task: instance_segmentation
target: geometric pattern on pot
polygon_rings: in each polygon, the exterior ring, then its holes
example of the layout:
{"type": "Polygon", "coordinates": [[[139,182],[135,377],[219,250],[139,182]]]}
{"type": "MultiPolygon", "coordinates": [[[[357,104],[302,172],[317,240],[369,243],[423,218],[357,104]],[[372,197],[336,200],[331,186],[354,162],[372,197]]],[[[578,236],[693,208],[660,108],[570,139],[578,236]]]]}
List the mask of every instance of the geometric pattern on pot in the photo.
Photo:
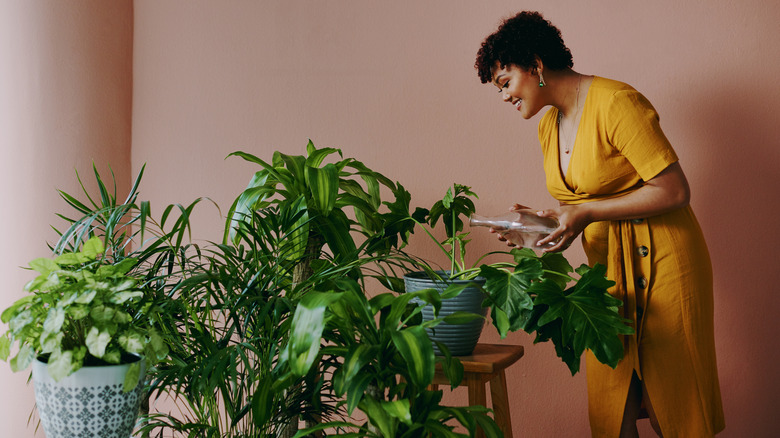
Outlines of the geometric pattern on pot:
{"type": "Polygon", "coordinates": [[[37,410],[47,438],[128,438],[132,434],[142,398],[143,382],[145,368],[143,363],[138,385],[131,391],[124,393],[123,388],[124,377],[129,365],[119,365],[96,367],[84,367],[59,382],[54,382],[49,375],[44,362],[35,359],[33,366],[33,377],[37,410]]]}

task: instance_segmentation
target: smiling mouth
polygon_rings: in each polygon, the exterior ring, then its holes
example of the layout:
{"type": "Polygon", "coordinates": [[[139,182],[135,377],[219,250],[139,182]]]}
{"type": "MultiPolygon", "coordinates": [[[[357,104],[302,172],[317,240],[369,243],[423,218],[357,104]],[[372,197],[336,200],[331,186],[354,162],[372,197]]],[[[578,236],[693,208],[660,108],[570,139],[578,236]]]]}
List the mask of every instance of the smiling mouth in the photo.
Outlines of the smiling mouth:
{"type": "Polygon", "coordinates": [[[518,101],[514,103],[514,106],[519,110],[522,103],[522,99],[519,99],[518,101]]]}

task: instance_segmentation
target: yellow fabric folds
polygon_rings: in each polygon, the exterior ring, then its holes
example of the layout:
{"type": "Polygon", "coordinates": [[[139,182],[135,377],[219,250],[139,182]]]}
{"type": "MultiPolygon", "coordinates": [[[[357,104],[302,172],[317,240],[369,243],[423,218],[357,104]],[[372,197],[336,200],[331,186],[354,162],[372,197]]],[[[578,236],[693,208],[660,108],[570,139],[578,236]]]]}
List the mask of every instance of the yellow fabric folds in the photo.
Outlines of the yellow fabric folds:
{"type": "MultiPolygon", "coordinates": [[[[725,427],[717,373],[713,333],[712,271],[708,251],[698,223],[690,206],[670,213],[643,219],[592,223],[583,233],[582,240],[589,263],[607,264],[609,278],[617,283],[609,292],[623,301],[622,314],[632,321],[636,334],[625,338],[625,357],[614,370],[600,363],[589,353],[586,358],[591,429],[594,437],[617,437],[633,371],[643,380],[665,437],[710,437],[725,427]]],[[[544,155],[544,165],[548,190],[559,202],[574,204],[623,196],[637,189],[677,160],[676,154],[661,130],[657,113],[646,98],[626,84],[596,77],[589,88],[569,167],[564,176],[560,169],[557,128],[557,111],[554,107],[540,120],[539,135],[544,155]]]]}

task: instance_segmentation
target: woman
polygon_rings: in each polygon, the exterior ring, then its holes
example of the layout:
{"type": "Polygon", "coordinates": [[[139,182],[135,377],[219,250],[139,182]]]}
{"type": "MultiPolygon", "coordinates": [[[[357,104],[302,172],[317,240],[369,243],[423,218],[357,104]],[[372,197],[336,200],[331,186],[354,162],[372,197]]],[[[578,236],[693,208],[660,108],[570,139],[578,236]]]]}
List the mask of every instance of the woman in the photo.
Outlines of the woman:
{"type": "Polygon", "coordinates": [[[648,100],[629,85],[599,77],[584,75],[573,70],[572,55],[561,38],[560,31],[537,12],[523,12],[504,21],[482,44],[475,64],[482,82],[496,85],[504,101],[513,105],[523,119],[531,118],[546,106],[551,106],[539,122],[539,138],[542,146],[547,187],[560,206],[537,213],[543,217],[556,217],[561,225],[538,245],[558,241],[549,251],[564,251],[580,233],[589,264],[607,264],[609,278],[618,283],[610,292],[624,301],[623,314],[634,322],[635,335],[625,338],[625,357],[614,370],[598,362],[590,352],[586,358],[590,423],[593,436],[624,437],[638,436],[636,424],[643,403],[656,434],[666,437],[711,437],[724,428],[713,336],[713,306],[711,265],[705,241],[697,221],[689,205],[689,187],[674,150],[660,128],[658,115],[648,100]]]}

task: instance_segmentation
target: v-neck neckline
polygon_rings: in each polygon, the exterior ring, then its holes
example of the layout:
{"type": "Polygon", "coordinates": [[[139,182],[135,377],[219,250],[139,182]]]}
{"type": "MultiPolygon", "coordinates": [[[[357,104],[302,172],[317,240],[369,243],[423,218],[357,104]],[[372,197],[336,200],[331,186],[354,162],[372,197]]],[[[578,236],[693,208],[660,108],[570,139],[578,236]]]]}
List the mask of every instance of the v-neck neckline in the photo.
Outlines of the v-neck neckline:
{"type": "Polygon", "coordinates": [[[556,108],[555,120],[556,120],[555,134],[556,142],[556,156],[557,166],[556,166],[562,182],[567,189],[573,192],[573,187],[567,182],[567,178],[571,170],[572,161],[576,150],[576,144],[579,137],[582,120],[585,114],[585,109],[588,103],[588,98],[590,95],[590,89],[597,78],[594,74],[585,90],[586,95],[583,104],[579,117],[581,118],[577,121],[577,126],[576,133],[573,140],[569,156],[569,160],[565,172],[562,167],[561,154],[561,142],[559,126],[557,122],[560,112],[559,108],[556,108]]]}

